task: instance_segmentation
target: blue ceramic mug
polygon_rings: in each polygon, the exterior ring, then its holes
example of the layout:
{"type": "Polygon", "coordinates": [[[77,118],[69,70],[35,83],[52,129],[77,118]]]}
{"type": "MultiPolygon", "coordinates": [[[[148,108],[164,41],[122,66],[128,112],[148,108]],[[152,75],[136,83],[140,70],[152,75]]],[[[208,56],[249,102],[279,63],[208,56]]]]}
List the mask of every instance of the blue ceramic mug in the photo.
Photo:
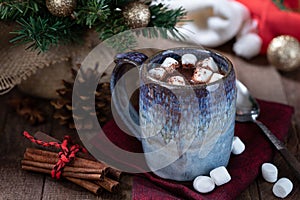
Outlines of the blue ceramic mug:
{"type": "Polygon", "coordinates": [[[227,166],[230,156],[233,137],[234,133],[236,104],[236,79],[234,69],[232,64],[227,58],[220,54],[210,50],[194,48],[175,48],[158,52],[149,58],[144,54],[137,52],[131,52],[117,55],[115,60],[116,64],[111,79],[112,101],[116,112],[126,126],[127,130],[141,141],[145,155],[146,162],[153,173],[163,178],[181,181],[193,180],[197,175],[206,175],[213,169],[220,166],[227,166]],[[194,54],[200,60],[208,57],[212,57],[224,75],[222,79],[208,84],[188,85],[172,85],[162,81],[152,78],[148,73],[150,69],[160,65],[168,56],[180,61],[182,55],[187,53],[194,54]],[[130,76],[125,79],[139,79],[139,107],[138,112],[128,101],[129,97],[125,90],[125,83],[121,81],[124,76],[131,68],[137,69],[138,73],[137,77],[130,76]]]}

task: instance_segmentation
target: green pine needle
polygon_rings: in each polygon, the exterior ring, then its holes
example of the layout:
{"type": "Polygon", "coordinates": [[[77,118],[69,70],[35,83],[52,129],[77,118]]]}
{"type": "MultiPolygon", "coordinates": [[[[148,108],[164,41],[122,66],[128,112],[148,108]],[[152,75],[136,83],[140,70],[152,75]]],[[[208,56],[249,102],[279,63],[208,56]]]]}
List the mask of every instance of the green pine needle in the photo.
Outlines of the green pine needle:
{"type": "Polygon", "coordinates": [[[23,18],[17,21],[21,28],[22,29],[15,31],[11,33],[18,35],[9,42],[24,44],[28,43],[29,44],[28,48],[38,49],[43,52],[48,50],[51,45],[56,45],[60,42],[76,41],[76,39],[78,36],[76,32],[75,33],[70,30],[68,26],[69,24],[62,21],[56,21],[52,22],[48,19],[44,19],[40,17],[34,18],[30,17],[28,21],[23,18]]]}
{"type": "MultiPolygon", "coordinates": [[[[17,35],[10,41],[15,44],[28,44],[28,48],[33,49],[37,49],[42,52],[46,51],[53,45],[75,41],[80,41],[80,35],[90,28],[94,28],[99,34],[100,40],[104,40],[130,29],[125,23],[120,9],[125,5],[136,0],[77,0],[77,6],[72,15],[68,17],[57,17],[52,15],[48,10],[46,6],[45,0],[0,0],[0,19],[5,20],[16,21],[19,25],[19,29],[11,33],[17,35]]],[[[162,37],[167,38],[171,35],[179,38],[181,37],[175,27],[176,23],[180,21],[185,14],[184,10],[181,8],[173,10],[168,8],[162,4],[149,6],[152,18],[148,26],[159,28],[157,29],[146,29],[141,32],[145,37],[162,37]],[[159,29],[160,26],[165,29],[159,29]]],[[[110,44],[113,46],[122,48],[134,46],[135,42],[132,36],[120,38],[122,42],[118,44],[110,44]]],[[[147,0],[147,6],[151,1],[147,0]]]]}
{"type": "Polygon", "coordinates": [[[280,9],[282,10],[286,10],[287,9],[284,4],[284,0],[272,0],[275,5],[280,9]]]}
{"type": "Polygon", "coordinates": [[[76,18],[77,23],[79,24],[89,26],[87,27],[91,28],[96,24],[101,22],[105,22],[105,20],[107,20],[110,14],[110,10],[106,0],[98,1],[100,0],[90,0],[86,2],[87,4],[78,5],[77,9],[75,9],[79,11],[75,11],[74,14],[76,18]]]}
{"type": "Polygon", "coordinates": [[[180,21],[183,16],[185,16],[186,13],[183,8],[173,9],[175,10],[169,9],[168,8],[168,7],[160,3],[161,4],[155,5],[153,5],[149,7],[151,14],[151,20],[149,26],[160,27],[162,27],[168,29],[172,29],[175,27],[176,23],[180,21]]]}

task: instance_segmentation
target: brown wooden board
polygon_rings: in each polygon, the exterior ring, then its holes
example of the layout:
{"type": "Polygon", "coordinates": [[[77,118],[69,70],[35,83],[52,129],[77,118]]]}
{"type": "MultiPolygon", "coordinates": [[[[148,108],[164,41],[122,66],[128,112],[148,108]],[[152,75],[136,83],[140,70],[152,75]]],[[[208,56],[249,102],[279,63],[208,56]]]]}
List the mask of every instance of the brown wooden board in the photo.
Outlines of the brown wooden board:
{"type": "MultiPolygon", "coordinates": [[[[32,146],[30,142],[23,138],[21,134],[24,130],[34,133],[37,131],[42,131],[51,135],[60,140],[67,134],[73,136],[71,137],[80,142],[76,132],[69,129],[64,126],[59,125],[57,121],[52,119],[53,108],[50,105],[48,100],[37,99],[38,105],[45,108],[47,122],[38,126],[32,126],[10,108],[6,105],[6,101],[15,97],[23,95],[16,88],[7,94],[0,96],[0,199],[23,199],[21,200],[41,199],[131,199],[131,189],[132,181],[131,176],[127,175],[121,179],[121,191],[115,195],[108,192],[104,192],[98,197],[76,185],[65,180],[54,180],[49,177],[42,174],[34,173],[20,170],[20,162],[26,147],[32,146]]],[[[245,60],[237,57],[227,48],[219,49],[223,51],[230,57],[236,67],[238,77],[247,85],[254,96],[262,99],[284,103],[294,106],[295,112],[290,130],[289,135],[286,139],[286,144],[289,150],[300,160],[300,70],[288,73],[280,73],[268,64],[264,56],[260,56],[250,61],[245,60]],[[259,84],[256,83],[259,79],[259,84]]],[[[260,175],[238,198],[239,200],[270,199],[278,199],[272,193],[273,184],[265,182],[260,175]]],[[[292,200],[300,199],[300,182],[296,180],[288,166],[277,152],[273,162],[278,167],[279,173],[279,177],[287,177],[292,180],[294,187],[293,192],[285,199],[292,200]]]]}

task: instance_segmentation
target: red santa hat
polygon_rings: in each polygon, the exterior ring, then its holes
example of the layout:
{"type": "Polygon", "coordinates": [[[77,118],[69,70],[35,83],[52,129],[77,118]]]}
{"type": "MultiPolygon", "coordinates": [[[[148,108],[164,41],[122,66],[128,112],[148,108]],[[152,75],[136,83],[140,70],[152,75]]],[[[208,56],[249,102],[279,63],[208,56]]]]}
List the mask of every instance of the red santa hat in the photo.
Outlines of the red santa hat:
{"type": "Polygon", "coordinates": [[[283,35],[288,35],[292,36],[296,38],[300,41],[300,14],[292,10],[299,9],[299,4],[298,0],[284,0],[284,6],[288,9],[282,9],[271,0],[251,0],[253,1],[245,0],[235,0],[246,6],[249,10],[251,14],[252,18],[258,22],[257,33],[261,37],[262,41],[261,53],[266,53],[268,46],[272,39],[278,36],[283,35]]]}

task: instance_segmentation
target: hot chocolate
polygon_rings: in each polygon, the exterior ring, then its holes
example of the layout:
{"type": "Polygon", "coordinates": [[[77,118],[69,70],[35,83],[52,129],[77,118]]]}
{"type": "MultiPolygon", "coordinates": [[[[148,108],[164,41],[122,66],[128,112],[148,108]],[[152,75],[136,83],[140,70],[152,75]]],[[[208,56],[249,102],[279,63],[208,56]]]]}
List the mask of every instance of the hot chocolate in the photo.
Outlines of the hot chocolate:
{"type": "Polygon", "coordinates": [[[162,81],[175,85],[185,85],[189,84],[191,85],[202,84],[206,84],[211,83],[223,78],[224,74],[219,68],[212,57],[208,57],[204,59],[199,59],[193,54],[184,54],[179,61],[175,59],[170,57],[165,58],[165,59],[160,66],[150,69],[148,72],[151,77],[156,79],[162,81]]]}

